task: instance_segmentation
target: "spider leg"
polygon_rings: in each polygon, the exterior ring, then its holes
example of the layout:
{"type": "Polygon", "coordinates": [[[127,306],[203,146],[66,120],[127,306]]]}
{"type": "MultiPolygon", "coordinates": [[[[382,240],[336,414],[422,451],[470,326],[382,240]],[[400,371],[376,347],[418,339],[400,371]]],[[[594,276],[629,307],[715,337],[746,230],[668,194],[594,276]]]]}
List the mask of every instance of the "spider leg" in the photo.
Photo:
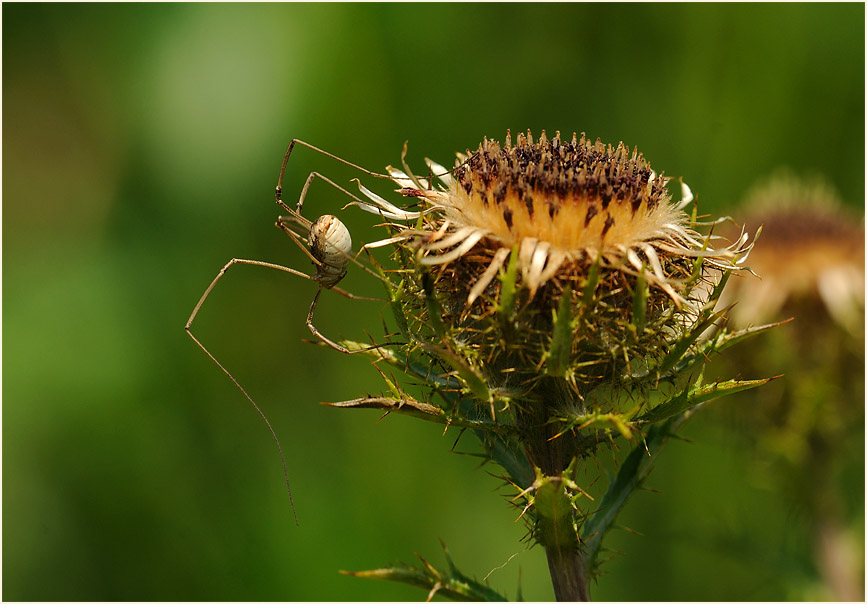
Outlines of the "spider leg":
{"type": "Polygon", "coordinates": [[[196,344],[220,369],[232,382],[254,408],[265,423],[277,447],[281,461],[286,486],[296,524],[298,524],[297,514],[292,497],[286,461],[283,451],[276,433],[267,417],[253,399],[234,377],[198,339],[192,332],[192,325],[200,309],[220,279],[225,275],[229,268],[237,264],[244,264],[276,269],[311,280],[314,280],[311,276],[296,270],[276,264],[261,261],[233,258],[221,269],[209,285],[195,306],[185,325],[185,331],[196,344]]]}
{"type": "Polygon", "coordinates": [[[299,139],[292,139],[289,144],[285,153],[282,163],[275,192],[275,198],[277,203],[288,210],[282,200],[282,184],[286,168],[291,152],[296,144],[305,147],[362,172],[370,176],[380,178],[391,179],[391,175],[382,174],[373,172],[303,141],[299,139]]]}
{"type": "Polygon", "coordinates": [[[297,222],[295,218],[291,216],[287,217],[280,216],[276,222],[276,226],[285,232],[293,241],[311,260],[316,267],[322,267],[323,263],[312,254],[308,248],[308,242],[306,238],[293,231],[289,224],[297,222]]]}
{"type": "Polygon", "coordinates": [[[349,292],[338,287],[334,286],[329,289],[349,299],[366,301],[389,302],[386,299],[377,297],[369,297],[356,295],[349,292]]]}
{"type": "MultiPolygon", "coordinates": [[[[313,318],[319,297],[324,287],[320,286],[313,298],[307,317],[306,324],[311,333],[325,344],[334,349],[345,354],[353,354],[395,345],[403,345],[399,342],[393,342],[361,348],[354,350],[350,350],[334,342],[326,337],[317,329],[313,323],[313,318]]],[[[352,298],[360,298],[348,293],[343,290],[337,292],[352,298]]]]}
{"type": "Polygon", "coordinates": [[[311,222],[301,215],[303,204],[306,198],[309,188],[314,180],[318,178],[324,181],[333,187],[337,189],[358,203],[363,203],[361,199],[334,182],[332,180],[318,172],[312,171],[308,176],[303,187],[294,211],[288,209],[284,202],[278,202],[283,208],[288,210],[291,216],[295,217],[300,220],[303,226],[309,227],[311,222]]]}

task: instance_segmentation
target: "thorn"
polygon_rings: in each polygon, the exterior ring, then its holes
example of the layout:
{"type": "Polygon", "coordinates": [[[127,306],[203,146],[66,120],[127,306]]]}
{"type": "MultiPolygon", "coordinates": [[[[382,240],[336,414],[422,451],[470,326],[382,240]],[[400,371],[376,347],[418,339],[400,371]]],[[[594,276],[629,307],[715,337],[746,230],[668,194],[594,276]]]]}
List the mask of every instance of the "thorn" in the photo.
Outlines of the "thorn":
{"type": "Polygon", "coordinates": [[[533,505],[532,502],[528,502],[526,506],[523,509],[520,515],[516,518],[515,523],[517,523],[525,514],[530,508],[533,505]]]}
{"type": "Polygon", "coordinates": [[[536,485],[535,483],[523,490],[511,500],[512,502],[516,501],[520,498],[525,496],[536,489],[536,485]]]}
{"type": "Polygon", "coordinates": [[[643,537],[645,536],[644,534],[638,531],[625,526],[620,526],[619,528],[628,533],[643,537]]]}
{"type": "Polygon", "coordinates": [[[438,579],[442,578],[439,573],[426,559],[416,552],[413,554],[422,562],[426,569],[430,572],[432,576],[436,577],[438,579]]]}

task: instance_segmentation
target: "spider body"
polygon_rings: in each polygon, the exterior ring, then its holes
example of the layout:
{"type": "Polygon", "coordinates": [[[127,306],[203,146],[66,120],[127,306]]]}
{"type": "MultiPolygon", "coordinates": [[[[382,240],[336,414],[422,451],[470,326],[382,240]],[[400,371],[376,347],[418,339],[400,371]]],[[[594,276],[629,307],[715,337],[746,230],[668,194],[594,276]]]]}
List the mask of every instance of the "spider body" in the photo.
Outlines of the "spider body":
{"type": "Polygon", "coordinates": [[[308,236],[309,249],[313,257],[318,261],[315,278],[323,288],[331,288],[339,282],[346,274],[352,247],[351,236],[346,226],[336,217],[332,215],[323,215],[311,224],[308,236]]]}

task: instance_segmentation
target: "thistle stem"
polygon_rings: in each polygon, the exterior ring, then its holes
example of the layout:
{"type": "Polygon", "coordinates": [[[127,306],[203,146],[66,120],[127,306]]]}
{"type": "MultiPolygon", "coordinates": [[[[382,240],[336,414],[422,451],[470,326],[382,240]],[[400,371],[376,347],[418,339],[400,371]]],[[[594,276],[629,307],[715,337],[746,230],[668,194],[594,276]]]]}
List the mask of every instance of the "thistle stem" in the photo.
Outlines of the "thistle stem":
{"type": "Polygon", "coordinates": [[[556,600],[560,602],[567,601],[584,602],[589,601],[589,594],[586,565],[582,555],[580,542],[573,523],[574,513],[566,488],[566,482],[561,475],[544,477],[536,481],[539,486],[536,491],[535,501],[538,518],[536,527],[538,541],[545,549],[556,600]]]}
{"type": "Polygon", "coordinates": [[[536,468],[534,504],[537,515],[535,534],[537,541],[545,548],[556,601],[586,602],[590,600],[586,565],[581,552],[581,546],[574,523],[575,513],[568,488],[573,472],[571,466],[575,461],[575,453],[578,449],[575,435],[570,433],[557,434],[554,427],[548,420],[548,409],[530,407],[537,415],[520,416],[519,421],[523,426],[528,457],[536,468]]]}
{"type": "Polygon", "coordinates": [[[580,552],[577,548],[568,548],[553,546],[546,546],[548,564],[556,599],[559,602],[571,601],[576,602],[590,602],[587,578],[584,562],[580,552]]]}

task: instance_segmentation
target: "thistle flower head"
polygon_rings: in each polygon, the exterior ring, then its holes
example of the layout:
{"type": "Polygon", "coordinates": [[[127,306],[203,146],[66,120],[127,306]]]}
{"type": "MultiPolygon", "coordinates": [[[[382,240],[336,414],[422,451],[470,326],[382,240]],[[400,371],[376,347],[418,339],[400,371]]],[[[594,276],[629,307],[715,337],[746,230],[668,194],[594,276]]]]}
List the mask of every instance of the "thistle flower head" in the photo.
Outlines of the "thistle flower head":
{"type": "Polygon", "coordinates": [[[423,206],[418,212],[400,209],[359,185],[370,201],[361,206],[386,218],[413,220],[413,225],[393,223],[395,234],[386,242],[398,244],[402,272],[420,276],[414,296],[406,296],[403,312],[419,329],[410,339],[444,344],[493,387],[504,389],[522,400],[537,399],[584,406],[584,396],[604,382],[647,367],[649,358],[662,356],[690,322],[694,322],[711,283],[725,269],[739,268],[749,249],[746,234],[727,247],[716,248],[709,236],[700,235],[684,209],[694,199],[688,186],[682,185],[683,200],[674,202],[666,186],[670,180],[654,172],[641,154],[620,144],[616,148],[573,135],[571,141],[562,141],[558,132],[550,141],[544,133],[536,142],[530,132],[518,135],[514,146],[508,133],[504,145],[485,139],[475,152],[460,153],[453,171],[427,160],[440,185],[414,176],[404,162],[405,171],[388,167],[403,196],[420,200],[423,206]]]}
{"type": "Polygon", "coordinates": [[[508,133],[504,145],[485,139],[476,151],[460,155],[452,173],[428,160],[432,170],[439,174],[444,187],[433,190],[427,181],[413,178],[401,171],[389,168],[405,195],[422,197],[428,204],[423,232],[416,233],[423,264],[444,266],[460,260],[471,274],[478,273],[466,293],[467,305],[474,303],[515,250],[523,284],[532,294],[551,279],[568,277],[598,258],[608,266],[621,265],[625,271],[640,271],[648,265],[647,279],[680,302],[676,294],[679,284],[666,265],[670,258],[704,256],[712,264],[725,267],[736,254],[744,252],[745,237],[723,250],[709,250],[706,240],[690,228],[688,216],[682,210],[694,199],[688,186],[682,185],[683,199],[675,204],[666,186],[670,180],[656,174],[641,154],[620,143],[616,148],[573,135],[571,141],[561,141],[559,132],[549,141],[544,132],[536,143],[529,131],[526,136],[520,133],[514,146],[508,133]]]}
{"type": "Polygon", "coordinates": [[[730,314],[733,322],[742,326],[779,319],[781,314],[795,314],[805,304],[823,310],[837,324],[855,333],[863,331],[865,277],[863,220],[846,210],[833,188],[820,180],[799,179],[787,172],[780,172],[754,188],[744,201],[744,220],[764,225],[762,240],[751,255],[751,266],[762,279],[734,280],[726,293],[727,299],[739,301],[730,314]]]}
{"type": "Polygon", "coordinates": [[[457,184],[445,201],[446,216],[458,225],[474,226],[486,233],[487,237],[509,248],[531,240],[549,243],[551,253],[574,254],[584,250],[600,250],[628,247],[659,236],[668,224],[677,221],[677,213],[667,202],[669,196],[662,179],[658,179],[642,156],[633,151],[631,158],[622,143],[615,150],[598,142],[594,146],[584,139],[561,143],[559,133],[549,142],[544,133],[536,145],[531,136],[518,135],[517,146],[512,147],[508,138],[505,147],[487,140],[455,170],[457,184]]]}

